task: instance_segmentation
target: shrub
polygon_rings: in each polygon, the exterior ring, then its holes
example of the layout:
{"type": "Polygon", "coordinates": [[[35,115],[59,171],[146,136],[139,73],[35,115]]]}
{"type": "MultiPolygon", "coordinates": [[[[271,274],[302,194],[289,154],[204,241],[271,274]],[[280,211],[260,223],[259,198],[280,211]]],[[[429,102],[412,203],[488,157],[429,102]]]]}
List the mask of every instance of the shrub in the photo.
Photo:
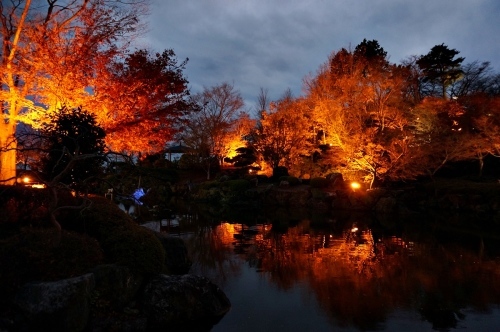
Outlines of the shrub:
{"type": "Polygon", "coordinates": [[[66,231],[59,232],[54,229],[42,229],[29,227],[21,229],[16,235],[0,241],[0,299],[5,300],[12,296],[19,287],[30,281],[52,281],[76,276],[86,273],[93,267],[104,262],[102,249],[96,240],[84,235],[66,231]]]}
{"type": "Polygon", "coordinates": [[[84,210],[81,214],[78,220],[70,220],[62,222],[63,227],[82,232],[84,232],[100,241],[114,232],[134,226],[135,224],[131,217],[118,208],[119,207],[103,197],[90,197],[91,204],[90,207],[84,210]]]}
{"type": "Polygon", "coordinates": [[[327,193],[323,191],[318,188],[313,188],[315,187],[311,188],[311,194],[313,199],[322,200],[326,198],[327,197],[327,193]]]}
{"type": "Polygon", "coordinates": [[[216,180],[217,181],[207,181],[200,184],[200,189],[208,190],[213,188],[217,188],[221,186],[221,184],[220,182],[216,180]]]}
{"type": "Polygon", "coordinates": [[[92,197],[92,206],[83,213],[79,223],[74,224],[80,231],[84,231],[91,236],[95,237],[102,246],[106,260],[111,263],[117,263],[125,265],[131,268],[135,272],[148,274],[161,272],[164,267],[165,252],[160,242],[151,231],[137,225],[130,217],[109,201],[100,197],[92,197]]]}
{"type": "Polygon", "coordinates": [[[272,174],[273,179],[278,179],[283,176],[288,176],[288,170],[286,167],[282,166],[277,166],[279,167],[273,168],[273,176],[272,174]]]}
{"type": "Polygon", "coordinates": [[[107,238],[103,240],[101,244],[106,255],[106,259],[111,263],[116,263],[127,266],[134,272],[146,274],[153,274],[162,272],[164,270],[165,252],[159,240],[151,231],[139,226],[136,226],[111,233],[107,238]]]}
{"type": "Polygon", "coordinates": [[[300,180],[296,177],[292,176],[283,176],[279,178],[279,182],[286,181],[291,186],[299,185],[300,184],[300,180]]]}
{"type": "Polygon", "coordinates": [[[179,169],[192,169],[198,166],[199,163],[198,160],[197,156],[191,154],[185,153],[179,158],[178,165],[179,169]]]}
{"type": "Polygon", "coordinates": [[[48,211],[46,207],[49,203],[49,194],[47,189],[37,189],[21,186],[8,186],[4,187],[0,187],[2,193],[0,196],[0,223],[16,223],[23,226],[43,223],[48,221],[48,211]]]}
{"type": "Polygon", "coordinates": [[[196,201],[207,202],[213,202],[215,203],[220,201],[222,197],[222,193],[220,189],[217,187],[212,187],[214,188],[206,189],[201,189],[196,192],[197,193],[193,195],[193,197],[196,201]]]}
{"type": "Polygon", "coordinates": [[[223,183],[224,189],[225,189],[230,192],[236,193],[245,191],[251,187],[251,182],[245,179],[237,179],[235,180],[229,180],[223,183]]]}
{"type": "Polygon", "coordinates": [[[320,177],[316,177],[311,179],[310,180],[310,186],[313,188],[325,188],[328,186],[329,182],[326,178],[320,177]]]}

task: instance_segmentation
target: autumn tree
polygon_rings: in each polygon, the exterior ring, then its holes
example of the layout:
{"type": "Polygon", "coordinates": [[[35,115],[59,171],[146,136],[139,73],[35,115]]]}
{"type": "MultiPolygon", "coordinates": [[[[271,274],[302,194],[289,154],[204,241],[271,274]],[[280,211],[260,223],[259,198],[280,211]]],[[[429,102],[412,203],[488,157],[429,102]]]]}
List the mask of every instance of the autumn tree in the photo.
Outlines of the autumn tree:
{"type": "Polygon", "coordinates": [[[427,97],[418,105],[412,111],[414,117],[411,123],[411,132],[413,135],[413,146],[412,153],[414,157],[414,164],[411,166],[417,167],[422,170],[422,175],[426,174],[433,178],[436,173],[452,162],[460,161],[469,158],[470,145],[471,143],[470,138],[456,120],[463,115],[464,109],[457,101],[433,97],[427,97]]]}
{"type": "Polygon", "coordinates": [[[94,97],[92,91],[102,67],[126,48],[132,38],[141,28],[140,18],[145,12],[144,1],[136,0],[126,3],[118,1],[82,0],[69,1],[57,0],[46,1],[36,0],[16,0],[0,5],[0,25],[2,37],[2,45],[0,66],[1,80],[0,100],[2,100],[2,112],[3,118],[0,122],[0,181],[5,184],[14,184],[16,174],[16,145],[15,132],[17,123],[23,123],[37,127],[47,119],[49,114],[57,111],[63,105],[73,108],[81,105],[86,109],[93,111],[91,102],[94,97]]]}
{"type": "Polygon", "coordinates": [[[238,90],[235,89],[233,85],[227,83],[223,83],[210,88],[206,88],[201,92],[193,96],[193,101],[198,110],[187,116],[185,129],[182,134],[182,138],[189,147],[198,152],[207,174],[207,178],[210,178],[211,159],[214,157],[220,167],[231,148],[230,144],[234,132],[238,130],[237,120],[244,105],[243,99],[238,90]]]}
{"type": "Polygon", "coordinates": [[[405,68],[407,73],[406,80],[404,95],[404,99],[409,103],[415,105],[421,102],[422,99],[425,95],[424,87],[422,85],[422,80],[423,74],[420,68],[417,63],[419,56],[413,55],[403,60],[402,61],[401,66],[405,68]]]}
{"type": "Polygon", "coordinates": [[[313,116],[318,126],[324,133],[323,143],[334,149],[332,168],[343,173],[360,172],[365,174],[367,179],[371,181],[401,177],[405,166],[403,162],[408,160],[404,157],[409,153],[407,114],[410,108],[404,98],[408,82],[405,78],[408,72],[406,67],[390,64],[386,58],[386,53],[375,40],[369,42],[365,40],[352,52],[345,49],[333,53],[327,63],[321,67],[317,76],[306,81],[307,99],[310,103],[313,116]]]}
{"type": "Polygon", "coordinates": [[[246,148],[248,145],[248,140],[252,130],[253,130],[257,121],[253,119],[245,112],[240,112],[236,118],[227,134],[224,152],[224,160],[228,159],[229,160],[239,154],[239,150],[246,148]]]}
{"type": "Polygon", "coordinates": [[[461,77],[463,73],[461,66],[461,64],[465,58],[461,57],[455,58],[460,52],[454,49],[450,49],[444,44],[433,46],[428,54],[420,57],[416,62],[423,72],[422,84],[426,87],[426,95],[435,96],[438,91],[442,98],[446,99],[448,96],[448,88],[461,77]]]}
{"type": "Polygon", "coordinates": [[[99,103],[96,108],[101,107],[102,111],[97,113],[97,119],[107,132],[106,142],[114,151],[129,152],[155,153],[163,150],[167,141],[172,139],[180,125],[178,121],[192,109],[189,98],[188,82],[183,73],[187,59],[179,63],[173,50],[166,50],[161,53],[152,54],[147,50],[142,49],[126,55],[123,61],[115,61],[107,65],[107,80],[100,80],[100,84],[95,89],[95,98],[99,103]]]}
{"type": "Polygon", "coordinates": [[[464,111],[462,116],[458,122],[463,130],[465,144],[469,148],[464,158],[478,161],[478,175],[482,176],[485,158],[489,155],[497,157],[500,157],[500,138],[498,134],[500,131],[500,97],[489,95],[485,93],[475,93],[475,94],[464,97],[458,99],[464,111]]]}
{"type": "Polygon", "coordinates": [[[295,100],[291,94],[290,90],[287,90],[281,99],[275,102],[271,102],[268,110],[263,110],[260,115],[257,126],[252,136],[252,144],[255,149],[262,157],[265,162],[274,170],[281,166],[289,168],[295,163],[299,161],[302,156],[312,153],[310,144],[310,131],[311,123],[306,114],[300,100],[295,100]]]}

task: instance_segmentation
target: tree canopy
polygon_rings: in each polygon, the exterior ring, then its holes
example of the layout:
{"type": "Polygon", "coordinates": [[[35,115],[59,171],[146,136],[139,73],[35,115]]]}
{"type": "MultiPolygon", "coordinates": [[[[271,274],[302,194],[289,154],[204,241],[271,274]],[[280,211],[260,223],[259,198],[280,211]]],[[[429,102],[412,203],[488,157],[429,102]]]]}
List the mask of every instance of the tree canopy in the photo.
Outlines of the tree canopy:
{"type": "Polygon", "coordinates": [[[448,97],[448,87],[449,87],[462,76],[463,72],[461,65],[465,58],[461,57],[455,58],[460,52],[454,49],[450,49],[444,44],[433,46],[428,54],[420,57],[416,62],[424,74],[422,80],[426,85],[428,95],[434,95],[435,87],[437,85],[443,99],[448,97]]]}
{"type": "Polygon", "coordinates": [[[43,125],[41,132],[44,143],[43,150],[46,151],[45,156],[42,160],[41,172],[47,181],[52,181],[55,177],[59,178],[59,182],[74,187],[91,177],[98,176],[101,172],[105,147],[104,139],[106,135],[104,130],[98,126],[94,115],[82,109],[70,109],[63,107],[59,112],[51,115],[51,121],[43,125]]]}
{"type": "Polygon", "coordinates": [[[125,3],[121,1],[78,0],[72,1],[54,0],[48,1],[16,0],[0,5],[0,25],[2,41],[2,49],[0,53],[0,96],[3,119],[0,124],[0,182],[7,184],[15,184],[16,170],[16,145],[15,132],[17,123],[24,123],[37,128],[48,119],[49,114],[56,112],[64,105],[71,108],[82,106],[93,113],[93,99],[92,88],[96,86],[106,64],[124,51],[137,32],[141,31],[141,17],[145,12],[145,2],[141,0],[133,0],[125,3]]]}

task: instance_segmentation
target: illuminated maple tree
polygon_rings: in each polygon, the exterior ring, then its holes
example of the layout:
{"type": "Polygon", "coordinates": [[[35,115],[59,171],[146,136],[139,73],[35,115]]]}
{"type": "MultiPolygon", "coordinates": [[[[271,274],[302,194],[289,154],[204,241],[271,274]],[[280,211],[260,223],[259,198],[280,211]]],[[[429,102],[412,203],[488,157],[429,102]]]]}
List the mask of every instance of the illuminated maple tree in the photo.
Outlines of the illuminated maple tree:
{"type": "Polygon", "coordinates": [[[312,150],[310,144],[310,131],[311,123],[306,114],[303,101],[294,99],[288,90],[281,99],[275,102],[271,102],[268,110],[261,111],[260,118],[257,126],[252,136],[252,145],[256,151],[260,154],[265,162],[273,169],[282,166],[289,168],[303,156],[310,154],[312,150]]]}
{"type": "Polygon", "coordinates": [[[385,58],[385,53],[375,41],[369,42],[364,41],[352,52],[345,49],[333,53],[327,63],[322,66],[317,76],[306,81],[307,94],[305,98],[310,101],[312,113],[318,128],[323,132],[322,143],[335,151],[333,168],[346,174],[361,171],[372,184],[377,178],[384,179],[401,173],[403,157],[408,152],[407,115],[409,108],[403,97],[406,89],[406,68],[390,64],[385,58]]]}
{"type": "Polygon", "coordinates": [[[238,153],[238,149],[246,147],[248,144],[247,138],[255,126],[256,120],[250,118],[248,114],[242,111],[238,116],[236,120],[233,124],[226,137],[226,141],[224,151],[224,160],[234,158],[238,153]]]}
{"type": "Polygon", "coordinates": [[[107,135],[106,143],[115,151],[130,152],[155,153],[164,150],[166,142],[172,139],[179,124],[177,120],[193,109],[188,99],[189,93],[187,79],[182,75],[187,59],[179,64],[173,50],[166,50],[161,53],[152,54],[146,50],[138,50],[126,55],[123,61],[115,61],[107,65],[105,79],[100,79],[98,84],[95,88],[95,100],[97,104],[94,109],[100,110],[97,114],[98,121],[106,131],[107,135]]]}
{"type": "Polygon", "coordinates": [[[186,144],[197,155],[199,162],[207,173],[207,179],[210,179],[212,165],[214,161],[221,166],[225,157],[227,156],[231,149],[230,143],[241,136],[245,121],[238,122],[238,117],[242,118],[240,112],[244,105],[243,99],[238,90],[235,89],[233,85],[227,83],[223,83],[210,88],[206,88],[201,92],[193,96],[193,100],[198,110],[188,115],[185,124],[186,124],[182,135],[182,139],[186,144]]]}
{"type": "Polygon", "coordinates": [[[16,170],[16,125],[21,122],[38,128],[47,119],[49,114],[57,111],[63,104],[71,108],[82,106],[90,111],[95,112],[91,101],[94,97],[91,91],[100,70],[101,65],[125,49],[134,34],[138,32],[141,26],[139,18],[144,12],[144,1],[131,1],[126,4],[120,1],[78,0],[73,1],[53,0],[46,1],[36,0],[17,0],[0,6],[0,20],[2,37],[1,66],[1,85],[0,96],[3,118],[0,122],[0,181],[5,184],[15,184],[16,170]]]}

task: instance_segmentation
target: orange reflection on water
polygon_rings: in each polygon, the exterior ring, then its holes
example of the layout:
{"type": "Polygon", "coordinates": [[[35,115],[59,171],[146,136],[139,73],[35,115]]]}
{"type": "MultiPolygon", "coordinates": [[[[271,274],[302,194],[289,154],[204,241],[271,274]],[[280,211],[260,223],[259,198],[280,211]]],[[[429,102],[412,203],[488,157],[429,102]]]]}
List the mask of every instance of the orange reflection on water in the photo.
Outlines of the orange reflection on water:
{"type": "MultiPolygon", "coordinates": [[[[500,275],[499,263],[490,261],[480,262],[475,253],[469,254],[460,249],[452,249],[429,242],[416,242],[403,236],[375,237],[371,229],[357,225],[349,225],[342,231],[315,230],[306,219],[296,226],[289,227],[283,232],[273,231],[271,224],[247,225],[224,222],[212,229],[209,242],[212,259],[220,270],[219,275],[227,276],[231,273],[238,273],[238,266],[243,263],[249,264],[274,286],[280,289],[290,289],[299,283],[306,286],[310,291],[309,295],[315,297],[322,308],[340,325],[354,325],[363,329],[375,329],[377,322],[383,322],[392,308],[423,308],[423,315],[432,322],[434,313],[458,301],[457,296],[466,293],[469,299],[479,306],[495,298],[500,298],[500,287],[495,281],[500,275]]],[[[459,309],[451,306],[446,313],[459,309]]]]}

